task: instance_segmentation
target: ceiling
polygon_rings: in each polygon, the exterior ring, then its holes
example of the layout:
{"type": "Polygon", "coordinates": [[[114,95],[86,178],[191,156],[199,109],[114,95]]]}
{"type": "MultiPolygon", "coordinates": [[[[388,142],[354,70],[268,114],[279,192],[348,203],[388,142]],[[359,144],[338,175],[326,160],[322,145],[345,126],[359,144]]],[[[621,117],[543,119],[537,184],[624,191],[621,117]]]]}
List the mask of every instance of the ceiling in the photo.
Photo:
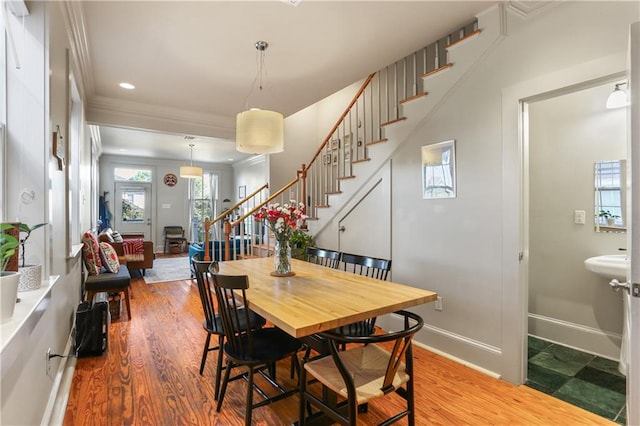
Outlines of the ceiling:
{"type": "Polygon", "coordinates": [[[210,162],[237,161],[247,156],[234,151],[235,115],[249,106],[280,111],[286,117],[357,81],[470,22],[476,14],[490,7],[495,1],[343,1],[303,0],[297,7],[280,0],[259,1],[97,1],[69,2],[69,6],[80,18],[80,27],[85,36],[77,43],[86,95],[88,121],[99,125],[103,153],[183,160],[189,159],[189,143],[194,143],[194,159],[210,162]],[[260,40],[268,42],[262,91],[252,85],[258,74],[258,53],[253,44],[260,40]],[[136,85],[134,91],[119,88],[120,81],[136,85]],[[185,139],[186,135],[198,137],[194,141],[185,139]]]}

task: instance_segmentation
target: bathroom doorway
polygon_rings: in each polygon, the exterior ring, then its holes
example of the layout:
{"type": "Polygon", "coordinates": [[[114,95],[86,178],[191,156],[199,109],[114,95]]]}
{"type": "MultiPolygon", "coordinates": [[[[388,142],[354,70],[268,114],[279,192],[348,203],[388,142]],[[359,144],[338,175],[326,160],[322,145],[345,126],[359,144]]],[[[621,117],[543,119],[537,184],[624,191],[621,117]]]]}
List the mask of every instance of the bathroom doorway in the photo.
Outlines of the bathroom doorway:
{"type": "MultiPolygon", "coordinates": [[[[606,101],[616,84],[626,81],[622,76],[616,75],[584,83],[527,100],[523,105],[524,120],[525,220],[527,232],[525,238],[528,249],[528,326],[527,385],[618,422],[625,422],[625,377],[618,371],[623,319],[623,294],[610,291],[608,280],[584,269],[584,259],[598,255],[619,253],[626,248],[626,219],[622,213],[613,227],[599,226],[605,218],[600,216],[602,195],[598,191],[595,174],[599,164],[627,159],[626,108],[606,109],[606,101]]],[[[624,191],[618,187],[618,196],[624,191]]]]}

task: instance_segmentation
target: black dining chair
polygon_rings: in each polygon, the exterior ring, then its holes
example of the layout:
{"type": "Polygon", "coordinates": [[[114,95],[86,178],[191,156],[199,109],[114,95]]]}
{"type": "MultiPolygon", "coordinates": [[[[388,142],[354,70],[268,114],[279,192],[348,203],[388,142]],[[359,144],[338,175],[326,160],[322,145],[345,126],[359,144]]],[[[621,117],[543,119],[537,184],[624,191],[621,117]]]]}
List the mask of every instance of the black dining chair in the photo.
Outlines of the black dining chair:
{"type": "Polygon", "coordinates": [[[339,263],[340,259],[340,252],[338,251],[331,250],[314,247],[308,247],[306,251],[306,260],[309,262],[329,267],[334,269],[338,268],[339,263]]]}
{"type": "Polygon", "coordinates": [[[358,405],[364,405],[369,401],[395,392],[406,401],[406,408],[380,424],[390,424],[406,417],[410,426],[415,426],[414,381],[412,350],[412,338],[424,325],[423,319],[418,315],[407,311],[399,311],[394,313],[402,318],[402,329],[364,337],[348,336],[332,331],[320,333],[328,342],[331,355],[310,361],[303,357],[300,378],[299,425],[305,425],[308,405],[317,408],[334,421],[344,425],[357,425],[358,405]],[[307,374],[311,375],[331,391],[346,400],[336,406],[327,402],[326,398],[318,396],[308,390],[307,374]],[[351,343],[359,344],[340,352],[337,347],[351,343]]]}
{"type": "MultiPolygon", "coordinates": [[[[341,253],[341,264],[344,270],[357,274],[381,280],[386,280],[391,269],[391,260],[358,255],[346,253],[341,253]]],[[[337,328],[336,332],[352,336],[367,336],[373,334],[375,330],[376,317],[368,319],[337,328]]]]}
{"type": "MultiPolygon", "coordinates": [[[[217,272],[218,268],[217,262],[193,260],[192,262],[198,286],[199,293],[203,308],[204,314],[203,328],[207,333],[199,371],[201,376],[203,373],[208,353],[212,351],[218,351],[215,378],[215,389],[214,398],[218,400],[222,372],[223,368],[223,352],[221,349],[224,343],[224,333],[221,316],[216,312],[215,295],[213,288],[213,282],[211,278],[211,272],[217,272]],[[212,334],[218,337],[217,345],[210,346],[212,334]]],[[[245,321],[240,323],[240,328],[245,330],[249,329],[253,330],[258,329],[265,325],[266,321],[263,317],[251,311],[247,310],[248,316],[245,321]]]]}
{"type": "Polygon", "coordinates": [[[249,287],[248,275],[233,276],[218,274],[212,274],[217,301],[225,335],[223,349],[227,359],[225,372],[216,409],[218,413],[221,409],[227,386],[230,380],[231,369],[237,366],[247,368],[241,375],[248,380],[245,414],[245,422],[247,426],[251,425],[252,410],[259,407],[298,393],[298,388],[287,390],[276,382],[276,362],[290,357],[294,358],[297,366],[297,352],[304,348],[300,341],[281,330],[275,327],[265,327],[258,329],[246,331],[241,325],[250,321],[250,303],[246,296],[246,291],[249,287]],[[260,374],[277,390],[277,394],[269,397],[254,381],[254,373],[260,374]],[[260,402],[253,403],[253,388],[264,398],[260,402]],[[245,302],[245,306],[241,306],[236,298],[236,294],[245,302]]]}
{"type": "Polygon", "coordinates": [[[386,280],[391,269],[391,259],[385,259],[346,253],[342,253],[340,261],[345,271],[349,271],[358,274],[385,281],[386,280]]]}

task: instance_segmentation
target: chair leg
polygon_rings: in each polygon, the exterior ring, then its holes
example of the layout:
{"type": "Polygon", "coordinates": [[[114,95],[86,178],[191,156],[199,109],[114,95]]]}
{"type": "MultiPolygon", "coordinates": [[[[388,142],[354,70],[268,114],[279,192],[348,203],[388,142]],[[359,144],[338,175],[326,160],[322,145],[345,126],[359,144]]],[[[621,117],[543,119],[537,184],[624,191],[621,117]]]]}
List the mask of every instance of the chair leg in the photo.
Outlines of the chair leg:
{"type": "Polygon", "coordinates": [[[304,368],[304,363],[306,359],[304,357],[302,364],[298,367],[300,367],[299,374],[299,417],[298,426],[304,426],[306,422],[305,404],[306,398],[305,400],[306,384],[306,372],[304,368]]]}
{"type": "Polygon", "coordinates": [[[252,403],[253,391],[254,369],[251,365],[248,372],[248,386],[246,400],[245,422],[245,426],[251,426],[253,404],[252,403]]]}
{"type": "Polygon", "coordinates": [[[219,335],[218,348],[219,346],[218,352],[215,383],[214,399],[217,400],[219,396],[220,390],[220,384],[222,372],[223,352],[224,339],[224,335],[219,335]]]}
{"type": "Polygon", "coordinates": [[[232,361],[229,359],[227,359],[224,378],[221,386],[219,398],[217,402],[216,411],[220,412],[221,408],[224,398],[232,367],[232,361]]]}
{"type": "Polygon", "coordinates": [[[125,295],[126,308],[127,308],[128,319],[130,320],[132,319],[131,315],[130,304],[129,290],[128,287],[124,287],[123,291],[125,295]]]}
{"type": "Polygon", "coordinates": [[[204,347],[199,374],[202,376],[205,365],[207,357],[209,350],[209,346],[211,335],[210,333],[207,333],[207,336],[204,347]]]}

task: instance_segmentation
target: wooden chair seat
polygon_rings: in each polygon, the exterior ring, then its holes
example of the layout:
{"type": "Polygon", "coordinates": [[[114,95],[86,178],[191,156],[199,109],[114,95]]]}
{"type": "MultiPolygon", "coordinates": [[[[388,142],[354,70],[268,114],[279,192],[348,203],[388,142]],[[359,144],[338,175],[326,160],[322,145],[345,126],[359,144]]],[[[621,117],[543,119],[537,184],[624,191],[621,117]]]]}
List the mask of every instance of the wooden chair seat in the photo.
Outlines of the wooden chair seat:
{"type": "MultiPolygon", "coordinates": [[[[390,360],[390,353],[376,345],[368,345],[349,350],[340,352],[339,356],[346,369],[353,375],[357,401],[358,405],[385,394],[382,390],[385,373],[390,360]]],[[[306,371],[315,377],[323,384],[339,395],[345,398],[349,397],[346,385],[331,356],[327,356],[305,364],[306,371]]],[[[401,362],[392,382],[392,390],[396,390],[409,381],[410,377],[406,372],[405,364],[401,362]]]]}

